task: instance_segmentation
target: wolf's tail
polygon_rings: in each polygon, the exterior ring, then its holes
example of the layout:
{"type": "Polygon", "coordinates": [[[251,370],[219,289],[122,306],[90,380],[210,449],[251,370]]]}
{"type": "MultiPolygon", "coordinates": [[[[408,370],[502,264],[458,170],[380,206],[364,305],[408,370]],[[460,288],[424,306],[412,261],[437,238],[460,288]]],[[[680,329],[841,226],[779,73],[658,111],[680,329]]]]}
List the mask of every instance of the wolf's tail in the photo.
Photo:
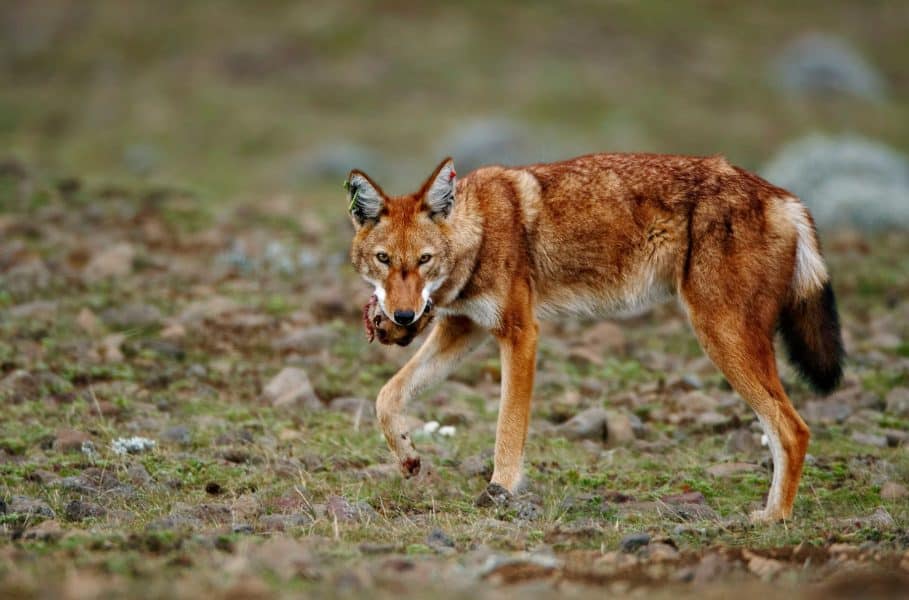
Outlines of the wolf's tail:
{"type": "Polygon", "coordinates": [[[802,204],[796,201],[788,201],[785,206],[797,230],[796,260],[790,296],[780,315],[779,328],[791,362],[801,374],[819,394],[827,394],[836,388],[842,377],[842,365],[845,357],[835,297],[821,253],[812,219],[802,204]]]}

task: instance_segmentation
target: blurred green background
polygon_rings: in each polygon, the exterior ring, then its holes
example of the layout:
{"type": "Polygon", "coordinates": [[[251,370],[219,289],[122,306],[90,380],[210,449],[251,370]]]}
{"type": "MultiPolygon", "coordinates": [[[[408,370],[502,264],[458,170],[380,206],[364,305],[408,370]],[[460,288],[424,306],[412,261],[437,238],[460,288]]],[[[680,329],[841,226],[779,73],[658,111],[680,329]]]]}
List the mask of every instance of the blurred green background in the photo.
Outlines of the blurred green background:
{"type": "Polygon", "coordinates": [[[741,166],[758,169],[785,143],[811,132],[854,133],[909,151],[909,1],[643,2],[619,1],[421,3],[400,1],[367,2],[6,0],[0,10],[0,82],[0,156],[57,177],[79,177],[88,181],[153,182],[184,187],[211,201],[249,201],[279,191],[317,202],[340,197],[340,179],[350,167],[364,168],[393,192],[406,192],[447,153],[463,167],[486,161],[520,162],[562,158],[592,151],[649,151],[694,154],[722,153],[741,166]],[[810,72],[807,86],[787,79],[786,69],[798,60],[799,44],[818,37],[836,47],[864,63],[845,67],[869,71],[841,87],[838,73],[810,72]]]}

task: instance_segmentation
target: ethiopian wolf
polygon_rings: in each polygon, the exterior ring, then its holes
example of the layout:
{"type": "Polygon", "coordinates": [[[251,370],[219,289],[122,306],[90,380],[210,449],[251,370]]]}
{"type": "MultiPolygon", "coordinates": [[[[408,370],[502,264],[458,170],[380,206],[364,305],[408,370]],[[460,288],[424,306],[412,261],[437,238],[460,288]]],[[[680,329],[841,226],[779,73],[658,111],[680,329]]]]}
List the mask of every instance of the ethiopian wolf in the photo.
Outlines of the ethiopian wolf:
{"type": "MultiPolygon", "coordinates": [[[[792,362],[817,392],[830,392],[840,381],[844,356],[834,296],[811,215],[796,197],[722,158],[643,154],[594,154],[559,162],[517,168],[483,167],[458,179],[451,159],[444,160],[414,194],[389,197],[369,175],[354,169],[347,180],[349,210],[355,229],[350,257],[356,269],[375,289],[376,320],[414,333],[431,310],[438,323],[414,357],[383,387],[377,398],[377,419],[405,477],[420,473],[421,464],[402,413],[408,401],[423,389],[445,378],[469,352],[490,335],[499,343],[502,379],[492,482],[512,491],[520,486],[536,360],[539,318],[569,314],[608,315],[637,312],[656,302],[675,297],[680,302],[703,349],[756,414],[769,440],[774,470],[766,508],[751,515],[754,521],[773,521],[790,517],[811,433],[793,407],[778,377],[773,340],[779,329],[792,362]]],[[[398,336],[406,345],[413,334],[398,336]]]]}

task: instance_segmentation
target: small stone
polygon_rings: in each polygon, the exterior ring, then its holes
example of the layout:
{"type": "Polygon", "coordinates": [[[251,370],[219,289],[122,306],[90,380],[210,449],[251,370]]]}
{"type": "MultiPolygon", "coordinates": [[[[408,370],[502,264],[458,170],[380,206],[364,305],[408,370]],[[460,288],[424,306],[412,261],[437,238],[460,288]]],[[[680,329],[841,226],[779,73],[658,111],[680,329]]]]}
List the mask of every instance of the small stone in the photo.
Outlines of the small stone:
{"type": "Polygon", "coordinates": [[[119,243],[105,249],[96,255],[89,261],[84,270],[84,277],[90,284],[109,278],[126,276],[131,272],[136,253],[134,248],[129,243],[119,243]]]}
{"type": "Polygon", "coordinates": [[[152,305],[137,303],[133,303],[109,308],[102,312],[101,317],[104,322],[109,326],[118,329],[126,329],[150,327],[159,324],[163,318],[160,309],[152,305]]]}
{"type": "Polygon", "coordinates": [[[259,522],[262,529],[269,531],[289,531],[295,528],[307,526],[312,523],[312,519],[307,515],[303,513],[296,513],[298,514],[286,515],[281,514],[265,515],[259,518],[259,522]]]}
{"type": "Polygon", "coordinates": [[[841,522],[845,525],[851,525],[860,528],[871,528],[888,529],[895,526],[895,521],[888,511],[882,507],[878,507],[872,514],[858,517],[841,519],[841,522]]]}
{"type": "Polygon", "coordinates": [[[65,452],[82,452],[83,444],[92,441],[91,436],[85,432],[69,429],[62,429],[57,431],[53,444],[53,448],[58,451],[65,452]]]}
{"type": "Polygon", "coordinates": [[[88,335],[95,336],[101,332],[101,324],[97,316],[87,307],[83,307],[80,311],[77,317],[77,324],[82,331],[88,335]]]}
{"type": "Polygon", "coordinates": [[[856,442],[880,448],[884,448],[888,447],[888,439],[884,436],[860,432],[853,432],[851,439],[856,442]]]}
{"type": "Polygon", "coordinates": [[[388,554],[397,551],[397,546],[393,544],[381,543],[374,543],[364,542],[359,547],[360,552],[365,555],[373,555],[388,554]]]}
{"type": "Polygon", "coordinates": [[[702,493],[698,491],[692,491],[679,494],[662,496],[661,501],[670,504],[706,504],[706,499],[702,493]]]}
{"type": "Polygon", "coordinates": [[[611,354],[622,353],[626,350],[627,344],[623,329],[617,324],[607,321],[601,321],[586,330],[582,336],[582,342],[586,345],[592,347],[600,353],[607,352],[611,354]]]}
{"type": "Polygon", "coordinates": [[[358,414],[361,420],[368,421],[373,419],[375,415],[374,403],[364,398],[354,397],[339,397],[333,399],[329,404],[329,408],[334,411],[343,412],[351,415],[357,419],[358,414]]]}
{"type": "Polygon", "coordinates": [[[475,501],[475,506],[480,507],[505,506],[510,502],[512,496],[510,492],[499,484],[490,483],[483,492],[479,495],[475,501]]]}
{"type": "Polygon", "coordinates": [[[785,568],[785,563],[777,560],[763,557],[752,552],[747,549],[743,551],[743,556],[747,561],[749,571],[763,579],[768,579],[772,578],[785,568]]]}
{"type": "Polygon", "coordinates": [[[909,388],[905,387],[895,387],[889,391],[886,397],[886,412],[898,417],[909,417],[909,388]]]}
{"type": "Polygon", "coordinates": [[[334,328],[324,325],[294,330],[272,342],[272,346],[275,350],[288,352],[292,351],[305,355],[317,353],[321,350],[330,347],[339,335],[334,328]]]}
{"type": "Polygon", "coordinates": [[[355,521],[358,515],[357,510],[344,498],[333,494],[328,500],[326,507],[327,514],[331,517],[343,522],[351,521],[355,521]]]}
{"type": "Polygon", "coordinates": [[[516,521],[534,521],[540,519],[543,515],[543,511],[542,500],[537,496],[530,494],[524,494],[512,499],[508,506],[514,512],[516,521]]]}
{"type": "Polygon", "coordinates": [[[749,472],[759,471],[761,469],[760,465],[750,463],[734,462],[716,464],[706,469],[708,474],[714,477],[723,478],[749,472]]]}
{"type": "Polygon", "coordinates": [[[642,431],[643,425],[636,415],[630,415],[622,412],[612,411],[607,411],[606,428],[606,439],[608,447],[612,448],[622,446],[626,446],[635,440],[636,431],[642,431]]]}
{"type": "Polygon", "coordinates": [[[141,487],[149,485],[153,480],[151,476],[143,464],[133,464],[127,470],[127,475],[134,486],[135,485],[141,487]]]}
{"type": "Polygon", "coordinates": [[[880,492],[880,497],[884,500],[899,500],[909,496],[909,489],[905,486],[899,483],[892,481],[887,481],[882,486],[880,492]]]}
{"type": "Polygon", "coordinates": [[[303,369],[295,367],[286,367],[266,385],[263,391],[263,397],[277,407],[300,407],[315,409],[323,407],[321,402],[316,395],[307,373],[303,369]]]}
{"type": "Polygon", "coordinates": [[[250,535],[254,533],[254,528],[250,524],[246,523],[234,523],[231,527],[231,532],[235,534],[250,535]]]}
{"type": "Polygon", "coordinates": [[[455,543],[445,532],[437,528],[431,531],[426,540],[427,547],[428,546],[439,553],[450,553],[455,547],[455,543]]]}
{"type": "Polygon", "coordinates": [[[459,469],[465,476],[470,477],[481,478],[487,482],[491,477],[493,472],[492,457],[487,455],[473,455],[464,459],[459,465],[459,469]]]}
{"type": "Polygon", "coordinates": [[[40,381],[33,375],[27,371],[19,369],[12,372],[0,381],[0,398],[6,398],[15,403],[36,399],[40,393],[40,381]]]}
{"type": "Polygon", "coordinates": [[[733,422],[733,418],[715,411],[707,411],[699,414],[694,421],[702,430],[717,432],[721,432],[727,430],[733,422]]]}
{"type": "Polygon", "coordinates": [[[84,502],[80,500],[72,500],[64,507],[64,514],[67,520],[72,521],[81,521],[90,518],[99,518],[105,516],[107,512],[104,508],[94,503],[84,502]]]}
{"type": "Polygon", "coordinates": [[[188,445],[191,441],[191,434],[189,428],[184,425],[177,425],[165,429],[160,436],[162,440],[182,445],[188,445]]]}
{"type": "Polygon", "coordinates": [[[820,400],[812,400],[805,403],[800,412],[805,420],[809,423],[818,423],[823,424],[842,423],[853,414],[854,410],[853,406],[840,394],[820,400]]]}
{"type": "Polygon", "coordinates": [[[42,517],[51,519],[55,517],[54,511],[50,508],[48,504],[42,500],[32,498],[24,496],[13,496],[7,506],[7,513],[19,515],[23,517],[42,517]]]}
{"type": "Polygon", "coordinates": [[[595,407],[580,412],[570,419],[556,428],[556,432],[569,439],[577,440],[580,439],[590,439],[604,441],[607,437],[607,425],[609,414],[604,408],[595,407]]]}
{"type": "Polygon", "coordinates": [[[738,454],[749,455],[755,454],[761,450],[761,445],[754,433],[745,428],[732,431],[727,438],[725,446],[725,452],[730,455],[734,455],[738,454]]]}
{"type": "Polygon", "coordinates": [[[641,548],[649,544],[651,540],[651,536],[647,533],[636,533],[627,535],[620,541],[620,548],[622,552],[628,553],[632,553],[641,548]]]}
{"type": "Polygon", "coordinates": [[[64,532],[59,522],[55,520],[48,520],[28,528],[23,534],[23,538],[28,540],[43,541],[51,541],[56,540],[62,537],[64,532]]]}

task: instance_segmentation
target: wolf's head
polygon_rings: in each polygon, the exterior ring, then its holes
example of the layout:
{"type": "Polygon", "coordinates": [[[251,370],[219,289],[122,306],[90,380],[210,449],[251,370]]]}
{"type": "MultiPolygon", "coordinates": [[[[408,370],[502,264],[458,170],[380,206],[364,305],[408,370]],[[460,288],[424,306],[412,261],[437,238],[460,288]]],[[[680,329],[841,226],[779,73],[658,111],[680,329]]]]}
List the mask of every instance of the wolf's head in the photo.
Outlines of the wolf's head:
{"type": "Polygon", "coordinates": [[[351,259],[355,268],[366,281],[373,285],[382,312],[399,325],[406,326],[418,320],[429,305],[433,292],[439,288],[449,275],[453,261],[449,217],[455,202],[456,176],[452,160],[447,157],[433,172],[416,193],[402,196],[387,196],[371,178],[359,170],[352,170],[345,185],[348,192],[349,211],[356,230],[351,249],[351,259]]]}

